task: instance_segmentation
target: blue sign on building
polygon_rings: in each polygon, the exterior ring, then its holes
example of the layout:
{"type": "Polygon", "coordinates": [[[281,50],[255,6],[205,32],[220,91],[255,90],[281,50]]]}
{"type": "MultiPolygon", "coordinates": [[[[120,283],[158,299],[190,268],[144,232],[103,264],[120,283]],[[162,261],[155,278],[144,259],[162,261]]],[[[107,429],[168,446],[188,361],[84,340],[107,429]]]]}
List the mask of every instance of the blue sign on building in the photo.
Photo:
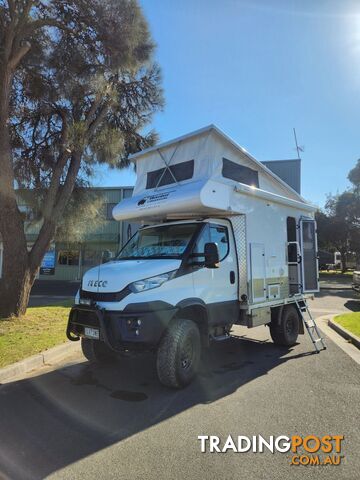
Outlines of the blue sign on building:
{"type": "Polygon", "coordinates": [[[52,248],[46,252],[42,261],[40,269],[40,274],[43,275],[54,275],[55,273],[55,248],[52,248]]]}

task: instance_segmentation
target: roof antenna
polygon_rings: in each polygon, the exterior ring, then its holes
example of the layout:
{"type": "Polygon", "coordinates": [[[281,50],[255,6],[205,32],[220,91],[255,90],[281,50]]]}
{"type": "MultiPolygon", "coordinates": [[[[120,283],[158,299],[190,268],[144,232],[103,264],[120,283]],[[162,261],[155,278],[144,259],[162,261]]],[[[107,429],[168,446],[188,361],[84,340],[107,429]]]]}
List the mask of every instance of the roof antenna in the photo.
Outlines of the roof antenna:
{"type": "Polygon", "coordinates": [[[300,152],[304,152],[304,148],[303,146],[299,146],[297,141],[297,137],[295,128],[293,128],[294,137],[295,141],[296,148],[298,159],[301,160],[300,156],[300,152]]]}

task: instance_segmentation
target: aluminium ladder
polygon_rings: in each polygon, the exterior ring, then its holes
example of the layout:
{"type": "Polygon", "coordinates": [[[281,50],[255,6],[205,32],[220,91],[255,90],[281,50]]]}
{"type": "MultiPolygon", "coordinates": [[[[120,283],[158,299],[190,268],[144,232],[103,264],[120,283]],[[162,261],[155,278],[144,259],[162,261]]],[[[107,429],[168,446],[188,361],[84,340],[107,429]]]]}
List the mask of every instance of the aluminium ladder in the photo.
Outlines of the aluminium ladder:
{"type": "Polygon", "coordinates": [[[317,353],[321,353],[319,352],[326,349],[325,339],[323,339],[315,321],[311,314],[307,304],[306,298],[297,298],[294,294],[294,299],[297,306],[302,319],[317,353]]]}

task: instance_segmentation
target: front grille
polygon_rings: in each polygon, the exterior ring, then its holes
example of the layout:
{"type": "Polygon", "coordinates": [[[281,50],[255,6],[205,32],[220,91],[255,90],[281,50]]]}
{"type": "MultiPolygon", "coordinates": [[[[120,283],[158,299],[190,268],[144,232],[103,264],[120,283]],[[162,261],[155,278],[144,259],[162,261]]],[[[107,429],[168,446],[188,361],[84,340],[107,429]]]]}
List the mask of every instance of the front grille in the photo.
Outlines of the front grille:
{"type": "Polygon", "coordinates": [[[71,318],[72,323],[98,328],[100,327],[99,321],[97,316],[96,313],[90,310],[76,310],[73,314],[72,320],[71,318]]]}
{"type": "Polygon", "coordinates": [[[128,287],[125,287],[124,289],[118,292],[91,292],[80,289],[80,299],[84,299],[96,301],[111,302],[118,302],[125,298],[128,294],[132,293],[128,287]]]}

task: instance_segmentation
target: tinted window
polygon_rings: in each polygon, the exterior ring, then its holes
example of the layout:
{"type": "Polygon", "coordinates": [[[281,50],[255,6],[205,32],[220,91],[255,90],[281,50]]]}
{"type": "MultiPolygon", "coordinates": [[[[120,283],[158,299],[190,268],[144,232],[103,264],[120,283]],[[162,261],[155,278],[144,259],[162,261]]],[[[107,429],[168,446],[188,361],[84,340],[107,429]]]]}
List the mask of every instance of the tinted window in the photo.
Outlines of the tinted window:
{"type": "Polygon", "coordinates": [[[258,172],[248,167],[244,166],[223,158],[222,176],[236,181],[241,183],[259,188],[258,172]]]}
{"type": "Polygon", "coordinates": [[[58,253],[58,264],[61,265],[78,265],[79,263],[79,251],[75,250],[60,250],[58,253]]]}
{"type": "Polygon", "coordinates": [[[190,179],[193,177],[194,169],[194,160],[189,161],[183,162],[173,165],[172,165],[167,168],[163,168],[153,171],[147,173],[147,180],[146,189],[154,188],[158,186],[162,186],[170,184],[175,183],[174,176],[177,181],[181,181],[190,179]]]}
{"type": "Polygon", "coordinates": [[[227,256],[229,243],[228,240],[228,234],[227,229],[225,226],[215,225],[211,225],[210,228],[210,241],[216,243],[218,246],[220,260],[222,260],[227,256]]]}
{"type": "Polygon", "coordinates": [[[199,236],[194,247],[193,253],[198,254],[204,254],[204,248],[206,243],[213,242],[217,244],[218,246],[220,260],[222,260],[227,256],[229,245],[227,228],[225,226],[210,224],[212,225],[207,224],[199,236]]]}
{"type": "MultiPolygon", "coordinates": [[[[287,236],[288,242],[296,242],[297,238],[296,229],[296,221],[294,217],[287,217],[287,236]]],[[[291,262],[297,262],[298,258],[298,253],[296,244],[292,243],[288,245],[288,261],[291,262]]]]}

